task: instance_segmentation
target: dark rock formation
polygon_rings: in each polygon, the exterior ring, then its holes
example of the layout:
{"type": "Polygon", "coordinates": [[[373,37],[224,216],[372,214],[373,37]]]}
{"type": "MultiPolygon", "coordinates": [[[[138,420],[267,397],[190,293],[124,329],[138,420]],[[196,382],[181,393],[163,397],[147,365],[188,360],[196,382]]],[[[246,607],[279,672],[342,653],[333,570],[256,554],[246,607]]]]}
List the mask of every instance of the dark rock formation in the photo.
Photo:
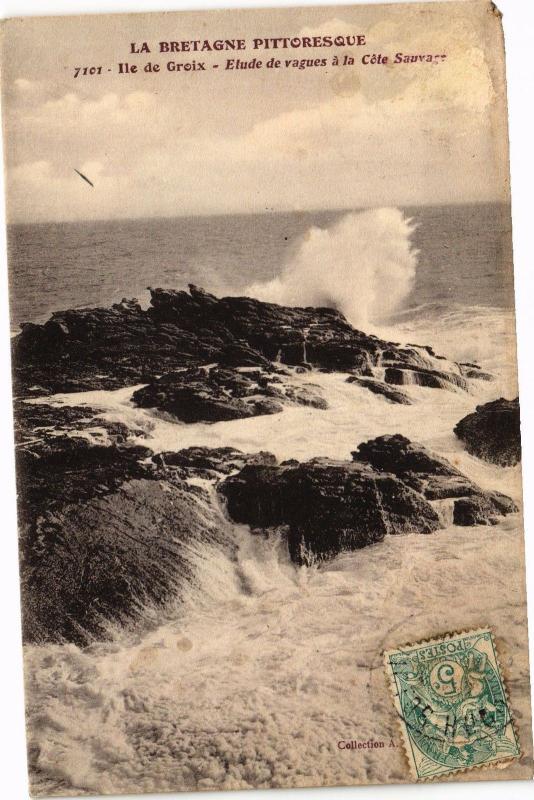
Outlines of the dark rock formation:
{"type": "MultiPolygon", "coordinates": [[[[416,375],[424,375],[425,385],[440,386],[455,380],[459,386],[463,378],[431,375],[435,356],[430,348],[402,347],[354,329],[338,311],[330,308],[291,308],[263,302],[248,297],[228,297],[219,299],[191,285],[190,292],[151,289],[151,306],[144,311],[137,302],[124,300],[109,309],[80,309],[57,312],[43,325],[25,324],[13,343],[15,394],[106,389],[151,382],[161,375],[178,369],[216,363],[223,367],[249,366],[270,369],[269,362],[351,372],[362,376],[373,377],[373,369],[379,364],[390,369],[386,374],[386,383],[403,383],[403,370],[411,370],[416,375]]],[[[457,367],[444,361],[444,376],[453,375],[457,367]]]]}
{"type": "Polygon", "coordinates": [[[396,385],[416,385],[429,388],[451,389],[456,387],[466,391],[468,387],[466,380],[462,375],[456,373],[440,371],[434,369],[422,368],[415,369],[404,367],[391,366],[386,368],[385,375],[385,382],[396,385]]]}
{"type": "Polygon", "coordinates": [[[359,445],[352,454],[353,460],[370,464],[377,470],[391,472],[402,477],[409,473],[417,473],[426,476],[461,476],[461,473],[446,460],[421,445],[412,442],[407,438],[399,434],[381,436],[359,445]]]}
{"type": "Polygon", "coordinates": [[[132,402],[141,407],[155,408],[169,413],[178,419],[188,423],[201,422],[215,422],[278,413],[283,410],[282,401],[325,409],[327,405],[319,390],[311,384],[295,386],[273,373],[258,369],[253,370],[223,369],[219,367],[200,367],[166,374],[134,393],[132,402]]]}
{"type": "Polygon", "coordinates": [[[277,461],[276,457],[271,453],[262,451],[258,453],[248,454],[230,447],[211,448],[205,447],[190,447],[182,450],[160,453],[153,457],[153,462],[162,468],[175,467],[180,468],[179,474],[185,477],[198,476],[208,479],[219,478],[242,469],[246,464],[276,465],[277,461]]]}
{"type": "Polygon", "coordinates": [[[35,451],[41,455],[43,447],[47,447],[50,442],[53,447],[54,436],[63,435],[83,437],[97,445],[122,444],[132,437],[142,437],[146,434],[140,429],[132,429],[122,422],[106,420],[99,411],[88,406],[68,406],[52,405],[42,402],[38,403],[16,400],[14,404],[15,439],[18,451],[35,451]]]}
{"type": "Polygon", "coordinates": [[[145,608],[177,600],[188,583],[194,582],[195,576],[190,557],[191,545],[205,543],[229,549],[233,547],[228,525],[205,491],[178,481],[153,479],[148,478],[126,480],[114,491],[82,502],[64,503],[40,515],[33,526],[26,525],[21,528],[21,581],[24,640],[35,642],[68,640],[83,645],[95,637],[106,637],[110,624],[125,624],[139,617],[145,608]]]}
{"type": "Polygon", "coordinates": [[[145,609],[180,599],[182,591],[197,579],[190,554],[204,545],[222,548],[231,554],[235,546],[231,528],[211,490],[186,482],[193,477],[215,481],[248,464],[276,464],[276,458],[270,453],[245,454],[231,448],[190,448],[178,452],[154,455],[150,449],[136,445],[132,438],[142,433],[102,418],[95,409],[17,402],[16,460],[19,495],[20,562],[24,641],[38,642],[67,640],[82,645],[108,634],[110,624],[131,624],[143,614],[145,609]]]}
{"type": "Polygon", "coordinates": [[[479,492],[468,497],[460,498],[454,502],[453,519],[454,524],[462,526],[497,524],[500,517],[517,511],[515,504],[507,497],[498,492],[488,493],[479,492]]]}
{"type": "Polygon", "coordinates": [[[286,527],[291,558],[301,564],[311,557],[325,558],[346,550],[354,550],[380,540],[386,535],[410,532],[430,533],[444,526],[444,521],[431,502],[450,498],[454,505],[454,523],[460,525],[491,524],[500,516],[517,511],[515,504],[502,494],[484,492],[445,460],[400,435],[380,437],[360,445],[352,463],[317,458],[305,463],[291,461],[278,465],[247,465],[237,475],[231,476],[221,484],[220,491],[226,497],[229,515],[238,522],[246,523],[255,528],[286,527]]]}
{"type": "Polygon", "coordinates": [[[108,445],[95,442],[88,438],[64,434],[27,442],[16,451],[17,486],[19,494],[19,518],[22,523],[39,513],[66,502],[74,503],[112,492],[126,480],[144,477],[148,468],[140,462],[152,454],[148,448],[134,445],[129,442],[108,445]]]}
{"type": "Polygon", "coordinates": [[[296,466],[246,466],[238,475],[228,478],[220,488],[227,500],[229,514],[234,520],[256,527],[288,526],[288,543],[291,559],[301,564],[311,553],[320,558],[331,556],[345,550],[354,550],[381,540],[387,534],[412,532],[429,533],[440,527],[439,515],[423,497],[391,475],[379,474],[368,466],[352,463],[316,459],[296,466]]]}
{"type": "Polygon", "coordinates": [[[387,400],[394,403],[408,405],[412,404],[412,402],[406,393],[394,388],[383,382],[372,378],[366,377],[350,376],[347,380],[348,383],[354,383],[367,389],[373,393],[382,396],[387,400]]]}
{"type": "Polygon", "coordinates": [[[520,420],[520,410],[518,398],[512,400],[500,399],[476,407],[476,411],[468,415],[458,422],[454,429],[455,434],[464,442],[468,452],[480,458],[501,466],[511,466],[517,464],[521,459],[520,420]]]}
{"type": "Polygon", "coordinates": [[[19,417],[17,458],[24,635],[26,641],[71,641],[81,644],[106,635],[110,624],[134,622],[148,608],[179,598],[184,588],[196,579],[191,554],[200,546],[223,547],[229,554],[236,548],[231,527],[208,483],[218,484],[233,519],[256,528],[282,527],[286,533],[291,558],[298,564],[379,542],[385,535],[410,532],[431,533],[445,524],[433,500],[448,498],[454,503],[454,520],[457,525],[491,524],[500,516],[517,510],[509,497],[480,490],[447,462],[401,436],[386,436],[360,445],[352,463],[318,458],[302,464],[292,459],[279,465],[271,452],[246,454],[229,447],[214,448],[198,447],[153,455],[149,449],[135,444],[125,426],[101,419],[92,409],[26,404],[19,417]],[[105,442],[94,435],[101,425],[105,442]],[[198,485],[198,477],[206,480],[205,488],[198,485]]]}
{"type": "Polygon", "coordinates": [[[494,376],[482,370],[479,365],[471,363],[464,363],[460,362],[458,366],[462,375],[467,378],[478,380],[489,381],[494,381],[494,376]]]}

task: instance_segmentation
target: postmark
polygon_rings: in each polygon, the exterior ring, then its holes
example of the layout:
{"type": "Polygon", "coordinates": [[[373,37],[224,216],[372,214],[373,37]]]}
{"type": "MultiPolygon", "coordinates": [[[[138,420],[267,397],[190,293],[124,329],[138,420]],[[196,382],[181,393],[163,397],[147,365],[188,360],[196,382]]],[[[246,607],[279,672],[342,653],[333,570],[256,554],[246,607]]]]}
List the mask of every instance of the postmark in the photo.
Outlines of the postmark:
{"type": "Polygon", "coordinates": [[[428,780],[468,769],[510,761],[520,756],[520,746],[513,724],[511,712],[491,630],[487,628],[458,634],[447,634],[440,638],[387,651],[384,656],[407,755],[413,777],[418,780],[428,780]]]}

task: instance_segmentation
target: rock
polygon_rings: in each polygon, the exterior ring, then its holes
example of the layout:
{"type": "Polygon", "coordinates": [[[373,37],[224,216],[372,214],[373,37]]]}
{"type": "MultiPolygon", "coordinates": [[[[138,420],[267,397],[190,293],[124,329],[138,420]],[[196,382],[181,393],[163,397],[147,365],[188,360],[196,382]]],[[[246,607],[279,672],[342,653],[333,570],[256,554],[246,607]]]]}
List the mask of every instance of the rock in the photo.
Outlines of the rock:
{"type": "Polygon", "coordinates": [[[495,380],[492,374],[482,371],[479,367],[474,368],[470,365],[460,364],[461,374],[465,377],[471,379],[478,380],[482,380],[488,382],[495,380]]]}
{"type": "Polygon", "coordinates": [[[75,503],[116,490],[124,481],[146,476],[148,468],[141,462],[152,454],[148,448],[127,444],[115,444],[109,445],[97,444],[82,437],[65,435],[52,437],[43,443],[36,443],[16,451],[17,486],[19,495],[19,515],[22,521],[28,521],[45,510],[66,502],[75,503]]]}
{"type": "Polygon", "coordinates": [[[245,342],[232,342],[222,348],[221,352],[218,359],[218,364],[223,367],[260,367],[267,370],[273,369],[271,362],[254,349],[249,347],[245,342]]]}
{"type": "MultiPolygon", "coordinates": [[[[502,505],[494,502],[490,494],[476,494],[469,497],[457,499],[454,504],[453,521],[455,525],[463,526],[482,525],[492,525],[497,524],[502,513],[502,505]]],[[[512,510],[518,511],[515,505],[507,514],[512,510]]]]}
{"type": "Polygon", "coordinates": [[[444,526],[444,518],[432,502],[454,498],[454,523],[460,525],[489,524],[500,516],[515,512],[517,508],[511,499],[497,493],[484,492],[444,459],[399,434],[378,438],[361,444],[353,454],[353,462],[334,461],[320,457],[304,463],[288,460],[279,465],[247,465],[237,474],[226,479],[218,488],[227,500],[228,513],[236,521],[257,528],[283,528],[286,532],[290,556],[298,564],[329,557],[346,550],[354,550],[381,540],[384,536],[410,532],[430,533],[444,526]]]}
{"type": "MultiPolygon", "coordinates": [[[[32,386],[39,385],[46,392],[66,392],[114,388],[152,382],[161,374],[218,363],[221,367],[256,366],[266,369],[269,362],[307,369],[339,370],[370,377],[379,364],[402,370],[432,370],[434,356],[430,348],[402,347],[357,330],[336,310],[328,308],[295,308],[266,303],[247,297],[228,297],[220,299],[192,285],[189,292],[151,289],[151,306],[143,310],[137,301],[124,299],[110,308],[74,309],[56,312],[45,325],[25,324],[13,343],[13,355],[15,390],[18,395],[29,393],[32,386]]],[[[457,367],[450,362],[443,361],[443,371],[453,373],[457,367]]],[[[445,379],[427,379],[427,385],[444,385],[445,379]]]]}
{"type": "Polygon", "coordinates": [[[383,382],[375,379],[366,377],[350,376],[347,380],[348,383],[355,383],[367,389],[373,393],[383,396],[387,400],[398,404],[411,405],[412,402],[406,393],[399,390],[395,389],[383,382]]]}
{"type": "Polygon", "coordinates": [[[15,400],[14,406],[15,432],[15,440],[18,450],[33,450],[39,454],[44,444],[58,435],[67,435],[87,439],[97,445],[122,444],[134,437],[145,437],[145,432],[140,429],[133,429],[121,422],[108,420],[96,409],[86,406],[71,406],[52,405],[42,402],[37,403],[15,400]]]}
{"type": "Polygon", "coordinates": [[[277,459],[270,453],[245,454],[231,448],[195,448],[154,456],[149,449],[132,444],[127,426],[93,418],[94,409],[22,403],[18,419],[16,460],[19,495],[20,558],[24,640],[37,643],[70,641],[83,646],[96,638],[107,638],[111,626],[131,623],[143,616],[146,609],[171,601],[176,602],[195,578],[191,554],[206,546],[225,549],[230,555],[235,548],[231,527],[213,493],[183,479],[205,477],[212,481],[250,464],[275,464],[277,459]],[[99,422],[107,426],[105,443],[94,439],[89,426],[99,422]]]}
{"type": "Polygon", "coordinates": [[[40,515],[33,525],[23,525],[21,531],[21,581],[24,641],[37,643],[69,641],[84,646],[95,638],[108,638],[110,623],[123,625],[139,619],[147,608],[179,600],[181,592],[193,581],[195,568],[191,558],[192,546],[223,547],[229,551],[234,547],[230,527],[207,493],[183,483],[141,478],[126,481],[113,492],[81,502],[64,503],[40,515]]]}
{"type": "Polygon", "coordinates": [[[511,513],[515,513],[519,511],[518,507],[511,498],[497,491],[485,493],[491,498],[491,500],[494,506],[501,515],[506,515],[511,513]]]}
{"type": "Polygon", "coordinates": [[[425,499],[393,476],[379,473],[367,466],[348,462],[338,462],[319,459],[294,466],[290,464],[277,466],[247,466],[237,475],[226,479],[220,488],[226,499],[230,516],[236,521],[259,527],[287,526],[288,547],[293,562],[303,563],[311,557],[326,558],[345,550],[355,550],[382,539],[387,534],[414,532],[429,533],[440,527],[440,519],[437,513],[425,499]]]}
{"type": "Polygon", "coordinates": [[[402,476],[403,480],[414,489],[424,495],[426,499],[431,501],[459,497],[464,497],[479,493],[480,491],[479,487],[466,477],[462,475],[452,476],[423,474],[419,473],[408,472],[402,476]]]}
{"type": "Polygon", "coordinates": [[[403,367],[387,367],[385,371],[385,382],[395,385],[415,385],[430,388],[452,389],[456,387],[466,391],[469,389],[465,378],[458,374],[423,368],[414,369],[401,366],[403,367]]]}
{"type": "Polygon", "coordinates": [[[179,420],[189,423],[204,422],[218,422],[250,417],[259,414],[281,412],[282,406],[276,403],[271,407],[261,406],[252,399],[253,389],[252,382],[228,371],[216,369],[190,369],[185,371],[166,374],[134,393],[132,399],[135,405],[167,412],[179,420]],[[230,377],[235,378],[231,387],[230,377]],[[248,393],[251,399],[245,399],[248,393]]]}
{"type": "Polygon", "coordinates": [[[382,436],[361,444],[352,454],[354,460],[371,464],[376,470],[391,472],[399,476],[405,473],[422,473],[426,476],[459,476],[463,478],[462,474],[445,459],[433,453],[421,445],[412,442],[407,438],[399,434],[382,436]]]}
{"type": "Polygon", "coordinates": [[[205,447],[190,447],[176,452],[166,452],[158,454],[151,459],[160,466],[167,467],[176,466],[189,469],[194,473],[201,472],[227,474],[241,469],[248,464],[275,465],[277,461],[276,457],[271,453],[263,451],[251,454],[242,452],[230,447],[211,448],[205,447]]]}
{"type": "Polygon", "coordinates": [[[468,415],[458,422],[454,429],[455,434],[465,443],[466,448],[469,453],[492,463],[502,466],[513,466],[521,461],[520,416],[519,399],[509,400],[501,398],[494,401],[476,407],[476,411],[468,415]]]}
{"type": "Polygon", "coordinates": [[[321,410],[327,410],[328,404],[321,392],[321,388],[311,383],[307,383],[296,386],[292,385],[286,385],[284,389],[285,397],[292,402],[300,405],[309,406],[321,410]]]}
{"type": "Polygon", "coordinates": [[[133,394],[133,402],[140,407],[156,408],[171,414],[182,422],[216,422],[260,415],[276,414],[283,411],[283,401],[325,409],[327,405],[318,388],[308,384],[294,385],[280,376],[263,370],[223,369],[219,367],[204,367],[165,374],[133,394]]]}

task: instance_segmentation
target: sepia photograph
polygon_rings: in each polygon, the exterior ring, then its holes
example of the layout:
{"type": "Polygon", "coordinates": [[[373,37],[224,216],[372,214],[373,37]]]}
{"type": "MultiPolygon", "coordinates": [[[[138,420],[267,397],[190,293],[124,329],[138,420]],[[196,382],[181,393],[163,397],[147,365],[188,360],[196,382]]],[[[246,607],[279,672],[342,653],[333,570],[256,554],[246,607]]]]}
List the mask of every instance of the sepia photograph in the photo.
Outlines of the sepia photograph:
{"type": "Polygon", "coordinates": [[[501,14],[486,0],[14,18],[2,22],[2,97],[23,652],[29,782],[35,797],[397,784],[425,781],[529,780],[533,767],[505,66],[501,14]]]}

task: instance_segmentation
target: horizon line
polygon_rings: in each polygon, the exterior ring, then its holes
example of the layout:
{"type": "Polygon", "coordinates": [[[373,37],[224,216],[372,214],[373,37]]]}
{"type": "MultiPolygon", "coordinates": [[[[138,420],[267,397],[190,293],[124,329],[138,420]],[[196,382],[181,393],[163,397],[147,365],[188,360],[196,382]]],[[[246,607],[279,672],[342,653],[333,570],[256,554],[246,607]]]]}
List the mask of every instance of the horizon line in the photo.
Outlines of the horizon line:
{"type": "Polygon", "coordinates": [[[189,219],[223,217],[280,215],[285,214],[311,214],[328,213],[337,214],[383,208],[398,208],[403,209],[426,208],[441,208],[449,206],[471,206],[494,205],[511,206],[511,199],[495,199],[491,200],[477,200],[431,203],[409,203],[377,204],[330,208],[290,209],[267,209],[263,211],[246,211],[212,212],[206,213],[198,212],[156,215],[152,216],[112,217],[62,219],[6,221],[6,228],[13,226],[38,225],[128,222],[152,220],[189,219]]]}

